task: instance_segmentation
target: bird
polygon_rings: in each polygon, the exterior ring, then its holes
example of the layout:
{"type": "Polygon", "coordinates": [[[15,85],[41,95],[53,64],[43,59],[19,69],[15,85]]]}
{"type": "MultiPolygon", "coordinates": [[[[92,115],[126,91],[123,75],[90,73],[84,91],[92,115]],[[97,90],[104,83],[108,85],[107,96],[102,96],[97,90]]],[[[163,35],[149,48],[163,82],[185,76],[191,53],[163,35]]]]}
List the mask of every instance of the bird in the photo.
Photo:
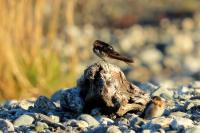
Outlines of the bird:
{"type": "Polygon", "coordinates": [[[166,104],[165,100],[158,96],[154,96],[151,101],[147,104],[142,114],[141,113],[141,117],[143,117],[145,119],[151,119],[153,118],[162,116],[165,110],[166,104]]]}
{"type": "Polygon", "coordinates": [[[126,63],[132,63],[135,61],[132,59],[122,55],[115,51],[113,47],[107,43],[104,42],[99,40],[96,40],[93,44],[93,52],[99,57],[105,61],[105,58],[108,57],[112,59],[116,59],[122,61],[124,61],[126,63]]]}

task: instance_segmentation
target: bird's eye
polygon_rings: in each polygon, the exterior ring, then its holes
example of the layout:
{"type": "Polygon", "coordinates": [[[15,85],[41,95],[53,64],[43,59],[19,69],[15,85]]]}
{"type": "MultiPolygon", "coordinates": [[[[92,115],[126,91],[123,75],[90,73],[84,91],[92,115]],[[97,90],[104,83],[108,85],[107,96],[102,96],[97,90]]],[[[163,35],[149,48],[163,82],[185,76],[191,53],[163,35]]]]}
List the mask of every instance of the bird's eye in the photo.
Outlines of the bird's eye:
{"type": "Polygon", "coordinates": [[[108,47],[109,50],[113,50],[113,47],[111,46],[108,47]]]}

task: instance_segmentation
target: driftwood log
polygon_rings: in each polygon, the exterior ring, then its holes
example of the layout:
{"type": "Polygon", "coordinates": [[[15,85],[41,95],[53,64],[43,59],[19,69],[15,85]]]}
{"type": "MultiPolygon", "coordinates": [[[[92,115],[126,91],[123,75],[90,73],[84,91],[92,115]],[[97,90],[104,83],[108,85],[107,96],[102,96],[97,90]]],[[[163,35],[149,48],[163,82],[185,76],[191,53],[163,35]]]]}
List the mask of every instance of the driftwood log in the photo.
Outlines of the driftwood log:
{"type": "Polygon", "coordinates": [[[106,114],[116,114],[120,116],[121,116],[128,112],[136,112],[141,111],[143,110],[150,99],[149,95],[143,91],[138,87],[127,81],[127,80],[124,74],[120,69],[120,68],[114,65],[104,61],[100,61],[88,67],[84,72],[84,73],[78,81],[77,85],[80,89],[80,93],[85,102],[85,106],[83,110],[90,111],[94,108],[100,108],[106,114]]]}

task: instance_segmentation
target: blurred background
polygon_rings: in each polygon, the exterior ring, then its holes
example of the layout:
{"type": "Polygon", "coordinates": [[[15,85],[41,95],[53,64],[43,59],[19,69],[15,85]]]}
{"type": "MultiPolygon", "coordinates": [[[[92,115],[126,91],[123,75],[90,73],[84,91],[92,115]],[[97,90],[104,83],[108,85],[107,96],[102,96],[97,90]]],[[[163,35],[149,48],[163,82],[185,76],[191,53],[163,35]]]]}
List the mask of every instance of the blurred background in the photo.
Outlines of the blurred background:
{"type": "Polygon", "coordinates": [[[87,0],[0,0],[0,96],[0,100],[26,98],[40,95],[44,95],[48,96],[60,88],[76,86],[76,81],[81,75],[86,67],[99,60],[92,52],[92,44],[97,39],[110,43],[116,49],[121,52],[134,58],[135,62],[132,67],[122,62],[111,61],[122,68],[130,81],[137,82],[150,82],[156,84],[161,84],[170,87],[179,84],[186,84],[195,80],[200,80],[200,2],[197,0],[190,0],[186,1],[178,0],[167,0],[169,1],[156,0],[152,1],[148,0],[103,0],[99,1],[87,0]]]}

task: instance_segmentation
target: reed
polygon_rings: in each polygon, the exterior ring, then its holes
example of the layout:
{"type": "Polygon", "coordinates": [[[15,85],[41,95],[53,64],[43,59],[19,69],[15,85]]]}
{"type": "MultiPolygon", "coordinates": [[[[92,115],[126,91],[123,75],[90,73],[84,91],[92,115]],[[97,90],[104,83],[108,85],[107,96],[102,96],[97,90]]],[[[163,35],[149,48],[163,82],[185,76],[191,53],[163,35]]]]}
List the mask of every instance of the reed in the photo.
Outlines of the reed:
{"type": "MultiPolygon", "coordinates": [[[[73,26],[73,20],[66,20],[66,18],[71,19],[74,19],[69,15],[73,15],[73,11],[68,13],[68,1],[54,0],[0,0],[0,51],[0,100],[7,99],[35,96],[43,94],[48,95],[52,93],[57,89],[61,87],[74,85],[76,75],[76,71],[70,71],[70,67],[75,68],[77,61],[70,63],[69,61],[70,57],[68,58],[63,57],[61,51],[56,47],[58,47],[55,40],[66,40],[67,36],[71,37],[65,33],[63,27],[69,25],[68,22],[73,26]],[[71,65],[62,65],[67,63],[71,65]],[[67,67],[64,70],[63,67],[67,67]]],[[[76,46],[70,41],[68,41],[65,45],[71,45],[72,47],[76,46]]],[[[76,60],[76,56],[71,55],[76,60]]],[[[68,0],[73,2],[75,0],[68,0]]],[[[63,45],[60,47],[64,47],[64,44],[63,45]]]]}

